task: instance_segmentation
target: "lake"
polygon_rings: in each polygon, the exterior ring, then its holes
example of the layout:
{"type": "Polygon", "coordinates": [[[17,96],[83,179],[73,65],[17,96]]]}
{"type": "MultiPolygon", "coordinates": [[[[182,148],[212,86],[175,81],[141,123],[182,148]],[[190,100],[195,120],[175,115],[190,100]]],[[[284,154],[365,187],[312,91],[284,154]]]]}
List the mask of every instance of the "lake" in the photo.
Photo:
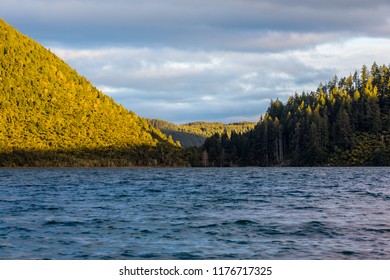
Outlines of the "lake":
{"type": "Polygon", "coordinates": [[[169,168],[139,169],[0,169],[0,259],[332,259],[390,259],[390,168],[359,167],[355,168],[201,168],[179,169],[169,168]]]}

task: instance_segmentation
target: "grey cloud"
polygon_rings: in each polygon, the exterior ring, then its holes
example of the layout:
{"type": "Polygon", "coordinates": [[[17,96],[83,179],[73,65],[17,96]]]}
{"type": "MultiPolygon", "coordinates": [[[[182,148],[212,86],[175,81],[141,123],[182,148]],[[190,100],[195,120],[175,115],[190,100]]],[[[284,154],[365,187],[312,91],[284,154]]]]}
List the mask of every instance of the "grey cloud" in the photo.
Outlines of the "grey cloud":
{"type": "MultiPolygon", "coordinates": [[[[238,102],[225,101],[221,100],[218,102],[199,102],[188,105],[188,104],[161,102],[152,103],[148,101],[144,100],[145,101],[134,104],[134,110],[143,117],[164,119],[165,120],[180,124],[195,121],[219,121],[227,123],[241,121],[245,120],[250,121],[258,121],[260,116],[260,112],[265,111],[269,104],[269,100],[255,101],[248,104],[244,101],[238,102]]],[[[119,102],[126,103],[126,99],[116,98],[113,98],[119,102]]]]}
{"type": "Polygon", "coordinates": [[[390,36],[389,22],[390,4],[386,1],[377,0],[371,1],[349,0],[339,1],[279,0],[275,1],[233,0],[195,1],[171,0],[159,1],[155,0],[133,1],[116,0],[106,1],[100,0],[78,1],[42,0],[25,0],[20,3],[13,0],[3,0],[2,9],[6,19],[36,39],[47,42],[58,41],[69,44],[86,43],[103,45],[107,42],[137,46],[166,46],[178,48],[259,51],[265,50],[269,51],[309,46],[341,36],[345,38],[357,36],[390,36]]]}
{"type": "Polygon", "coordinates": [[[304,7],[328,9],[333,7],[335,9],[353,9],[357,7],[364,8],[368,8],[385,6],[389,5],[387,0],[373,0],[369,1],[363,0],[331,0],[323,1],[301,0],[274,0],[271,2],[276,3],[283,5],[304,6],[304,7]]]}

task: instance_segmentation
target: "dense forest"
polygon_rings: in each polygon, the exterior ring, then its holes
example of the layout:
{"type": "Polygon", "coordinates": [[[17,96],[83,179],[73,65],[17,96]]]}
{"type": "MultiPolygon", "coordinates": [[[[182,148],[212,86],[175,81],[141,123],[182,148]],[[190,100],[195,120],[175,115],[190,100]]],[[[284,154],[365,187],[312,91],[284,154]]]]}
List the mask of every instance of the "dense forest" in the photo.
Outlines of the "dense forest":
{"type": "Polygon", "coordinates": [[[390,165],[390,68],[384,65],[379,67],[375,62],[370,69],[363,65],[360,74],[356,72],[352,75],[340,79],[335,77],[325,85],[321,84],[315,92],[296,94],[290,97],[285,104],[278,100],[272,101],[265,115],[261,117],[259,122],[253,130],[243,134],[232,133],[230,136],[226,133],[217,134],[207,139],[203,147],[203,152],[201,162],[198,156],[198,165],[211,166],[309,166],[332,165],[390,165]]]}
{"type": "Polygon", "coordinates": [[[175,141],[180,142],[181,146],[185,148],[190,147],[198,147],[202,146],[207,138],[217,133],[221,134],[226,132],[229,136],[232,132],[239,133],[244,133],[249,131],[255,127],[256,123],[248,122],[244,122],[225,124],[218,122],[195,122],[184,124],[177,125],[162,120],[154,119],[147,119],[148,123],[160,130],[168,137],[170,136],[175,141]]]}
{"type": "Polygon", "coordinates": [[[88,81],[47,49],[20,33],[0,19],[0,166],[138,166],[185,165],[186,163],[180,158],[182,154],[180,147],[144,120],[116,103],[97,89],[88,81]]]}

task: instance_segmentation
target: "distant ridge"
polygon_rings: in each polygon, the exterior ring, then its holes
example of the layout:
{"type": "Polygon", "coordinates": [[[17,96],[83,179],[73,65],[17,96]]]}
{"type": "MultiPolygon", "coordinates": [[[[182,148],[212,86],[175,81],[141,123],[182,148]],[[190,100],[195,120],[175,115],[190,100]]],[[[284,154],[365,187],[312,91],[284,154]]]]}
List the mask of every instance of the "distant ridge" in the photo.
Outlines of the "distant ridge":
{"type": "Polygon", "coordinates": [[[148,123],[160,130],[168,137],[171,136],[174,141],[179,141],[184,148],[189,147],[199,147],[203,145],[207,137],[211,137],[213,135],[217,133],[221,134],[227,132],[225,133],[231,134],[232,132],[239,133],[243,133],[247,132],[255,127],[256,123],[252,122],[241,122],[226,124],[218,122],[201,122],[203,121],[194,122],[178,125],[172,123],[157,119],[147,119],[148,123]]]}
{"type": "Polygon", "coordinates": [[[181,164],[180,160],[176,158],[178,147],[163,134],[134,113],[130,112],[97,89],[87,80],[54,54],[39,44],[25,36],[0,19],[0,166],[148,166],[181,164]]]}

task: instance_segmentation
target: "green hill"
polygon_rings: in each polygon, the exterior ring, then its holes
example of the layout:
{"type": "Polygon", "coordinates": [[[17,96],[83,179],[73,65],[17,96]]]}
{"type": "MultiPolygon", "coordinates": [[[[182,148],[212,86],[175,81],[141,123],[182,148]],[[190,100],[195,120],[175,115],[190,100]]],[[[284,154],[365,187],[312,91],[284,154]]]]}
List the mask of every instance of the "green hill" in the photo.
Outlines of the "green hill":
{"type": "Polygon", "coordinates": [[[149,124],[162,131],[167,137],[171,136],[174,141],[179,141],[184,148],[189,147],[199,147],[203,145],[207,137],[211,137],[213,135],[217,133],[221,134],[226,132],[230,135],[232,132],[239,133],[244,133],[254,128],[257,123],[247,122],[241,122],[237,123],[225,124],[217,122],[194,122],[185,124],[177,125],[162,120],[154,119],[148,119],[149,124]]]}
{"type": "Polygon", "coordinates": [[[169,165],[182,164],[177,146],[158,130],[149,125],[146,121],[116,103],[97,89],[88,81],[47,49],[20,33],[0,19],[0,166],[108,166],[169,165]]]}
{"type": "Polygon", "coordinates": [[[148,123],[165,134],[167,137],[171,137],[173,141],[178,141],[183,148],[192,147],[199,147],[203,145],[206,138],[205,136],[194,133],[190,131],[185,131],[181,130],[181,126],[179,126],[169,122],[157,119],[146,119],[148,123]]]}

